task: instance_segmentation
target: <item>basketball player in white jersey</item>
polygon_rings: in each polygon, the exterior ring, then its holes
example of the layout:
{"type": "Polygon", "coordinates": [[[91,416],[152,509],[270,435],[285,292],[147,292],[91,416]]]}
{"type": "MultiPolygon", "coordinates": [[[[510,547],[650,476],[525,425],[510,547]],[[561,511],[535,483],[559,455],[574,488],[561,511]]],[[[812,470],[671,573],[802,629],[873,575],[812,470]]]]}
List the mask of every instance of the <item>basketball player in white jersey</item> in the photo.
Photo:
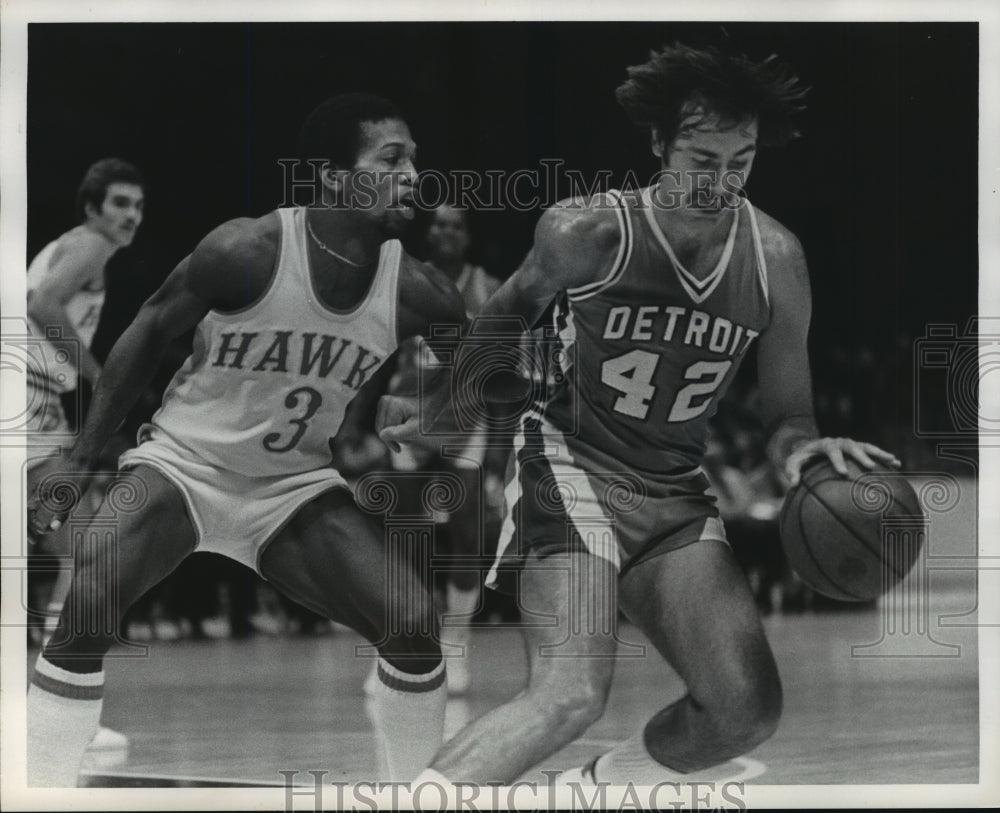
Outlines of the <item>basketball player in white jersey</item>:
{"type": "MultiPolygon", "coordinates": [[[[29,495],[56,459],[60,444],[68,442],[71,428],[59,396],[76,388],[81,378],[93,386],[101,370],[90,349],[105,300],[105,268],[112,255],[131,244],[144,215],[144,181],[137,167],[114,157],[100,160],[89,167],[77,192],[76,207],[80,224],[46,245],[30,264],[27,277],[27,314],[32,334],[39,338],[46,363],[44,369],[29,369],[26,384],[30,411],[27,459],[27,486],[29,495]],[[68,359],[79,362],[79,367],[54,363],[58,351],[67,351],[68,359]]],[[[45,627],[47,634],[53,630],[70,585],[71,571],[59,570],[47,601],[45,627]]],[[[101,726],[90,745],[92,751],[123,751],[129,744],[123,734],[101,726]]],[[[65,556],[69,553],[66,532],[50,533],[42,545],[33,545],[32,553],[65,556]]]]}
{"type": "Polygon", "coordinates": [[[58,445],[70,429],[58,395],[74,389],[81,377],[93,386],[100,372],[100,365],[90,351],[105,299],[105,268],[111,257],[122,248],[131,244],[143,217],[144,185],[140,172],[133,166],[115,157],[96,162],[88,169],[77,193],[77,213],[82,223],[46,245],[29,266],[27,278],[27,313],[32,334],[39,337],[46,359],[54,358],[56,351],[65,350],[70,360],[79,360],[79,367],[56,364],[28,371],[27,385],[29,402],[32,406],[28,454],[29,492],[34,485],[35,477],[45,468],[41,464],[58,451],[58,445]],[[50,374],[57,369],[61,377],[55,378],[50,374]]]}
{"type": "MultiPolygon", "coordinates": [[[[120,514],[117,546],[82,550],[59,629],[38,659],[27,703],[29,784],[58,786],[75,785],[82,750],[97,724],[103,691],[103,657],[115,640],[115,624],[102,631],[73,629],[74,613],[119,620],[126,609],[194,550],[217,551],[251,567],[294,600],[362,633],[380,652],[375,708],[377,745],[393,780],[411,780],[428,762],[441,740],[446,693],[444,669],[429,601],[405,571],[388,574],[383,527],[357,507],[344,479],[330,464],[330,439],[337,434],[346,406],[403,339],[427,331],[431,322],[460,325],[466,320],[460,297],[443,274],[405,254],[398,239],[412,219],[415,143],[399,111],[391,102],[364,93],[329,98],[309,115],[299,135],[300,158],[328,162],[321,175],[322,199],[307,207],[281,209],[257,219],[236,219],[212,231],[149,299],[109,355],[81,437],[62,465],[65,473],[90,471],[97,451],[144,388],[170,340],[195,327],[194,349],[166,391],[161,408],[140,432],[139,446],[121,457],[122,476],[140,482],[146,498],[140,511],[120,514]],[[113,577],[104,576],[102,557],[117,556],[113,577]],[[389,586],[401,583],[411,590],[408,604],[389,586]]],[[[34,521],[44,530],[55,519],[42,494],[34,505],[34,521]]],[[[380,411],[395,412],[394,400],[380,402],[380,411]]]]}
{"type": "Polygon", "coordinates": [[[485,268],[469,261],[467,257],[471,242],[467,212],[450,204],[444,204],[435,209],[427,234],[428,260],[449,276],[462,296],[470,319],[478,312],[493,293],[500,287],[501,281],[487,272],[485,268]]]}
{"type": "MultiPolygon", "coordinates": [[[[811,297],[802,247],[792,233],[740,196],[759,145],[781,144],[793,135],[792,118],[802,95],[792,74],[775,63],[677,45],[654,52],[616,92],[632,121],[647,128],[662,170],[657,182],[638,194],[566,202],[542,214],[527,261],[483,308],[483,314],[519,314],[531,326],[554,301],[553,321],[569,361],[560,371],[563,383],[523,418],[501,551],[521,564],[521,607],[560,623],[524,626],[530,670],[527,686],[515,698],[465,728],[445,745],[422,780],[508,783],[580,735],[601,716],[611,684],[617,648],[614,619],[620,607],[687,684],[684,697],[659,699],[661,707],[634,737],[564,776],[566,781],[650,785],[692,777],[721,781],[742,770],[730,761],[767,739],[777,727],[783,702],[778,672],[746,581],[733,555],[699,465],[707,439],[707,422],[752,339],[758,341],[759,379],[770,461],[794,483],[806,458],[825,454],[842,474],[846,455],[868,467],[899,462],[878,447],[844,438],[820,438],[814,418],[806,343],[811,297]]],[[[398,441],[404,432],[383,432],[398,441]]]]}

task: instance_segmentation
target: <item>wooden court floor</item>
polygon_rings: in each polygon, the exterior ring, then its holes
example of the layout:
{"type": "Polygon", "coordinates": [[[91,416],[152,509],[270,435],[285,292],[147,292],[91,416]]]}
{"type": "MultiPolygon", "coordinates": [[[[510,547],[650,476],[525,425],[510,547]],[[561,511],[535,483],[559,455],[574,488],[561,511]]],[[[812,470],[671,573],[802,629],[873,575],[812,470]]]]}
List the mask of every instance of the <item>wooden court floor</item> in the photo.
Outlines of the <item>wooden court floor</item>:
{"type": "MultiPolygon", "coordinates": [[[[921,631],[911,611],[896,613],[877,608],[858,611],[769,616],[764,622],[783,677],[786,710],[777,734],[742,760],[745,782],[767,784],[972,783],[979,781],[979,679],[974,590],[953,590],[933,596],[928,609],[929,627],[921,631]]],[[[152,642],[144,658],[109,657],[103,723],[127,733],[132,742],[127,762],[116,766],[93,766],[84,779],[91,786],[118,787],[208,783],[281,785],[284,781],[279,771],[298,771],[303,783],[312,782],[307,770],[327,770],[326,781],[369,780],[377,776],[370,724],[365,712],[362,685],[371,661],[355,656],[362,639],[348,632],[321,637],[254,637],[248,640],[152,642]]],[[[683,693],[680,681],[650,646],[641,655],[620,658],[607,713],[583,738],[550,758],[524,778],[544,782],[541,770],[576,767],[637,730],[651,714],[683,693]]],[[[449,701],[447,728],[451,731],[517,693],[525,677],[525,659],[516,629],[477,629],[471,649],[472,689],[466,697],[449,701]]],[[[620,637],[631,646],[645,643],[636,628],[623,626],[620,637]]]]}

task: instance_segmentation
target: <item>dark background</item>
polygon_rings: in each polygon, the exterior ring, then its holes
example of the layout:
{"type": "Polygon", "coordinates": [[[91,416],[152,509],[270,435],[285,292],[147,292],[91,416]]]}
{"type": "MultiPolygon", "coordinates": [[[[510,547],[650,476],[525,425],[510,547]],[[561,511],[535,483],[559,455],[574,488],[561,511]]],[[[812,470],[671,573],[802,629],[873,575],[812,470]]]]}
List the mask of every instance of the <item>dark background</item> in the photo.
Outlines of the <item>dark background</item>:
{"type": "MultiPolygon", "coordinates": [[[[618,182],[630,168],[643,180],[657,169],[646,135],[631,126],[612,97],[628,66],[645,60],[649,49],[676,39],[691,44],[729,44],[758,59],[777,52],[812,89],[801,122],[804,137],[786,148],[760,153],[747,189],[752,200],[799,235],[809,258],[815,302],[811,344],[822,430],[869,436],[900,450],[912,441],[912,344],[932,321],[964,324],[977,310],[977,217],[978,33],[976,24],[685,24],[659,23],[127,24],[33,24],[29,27],[28,134],[28,257],[73,224],[73,194],[88,164],[115,154],[139,164],[148,181],[146,220],[133,247],[111,261],[107,313],[94,349],[103,353],[145,297],[209,229],[232,217],[263,214],[284,200],[280,157],[293,157],[296,130],[312,106],[333,93],[362,89],[389,96],[404,108],[419,147],[418,169],[537,170],[541,158],[558,158],[587,177],[608,168],[618,182]]],[[[539,211],[479,213],[473,217],[475,256],[499,276],[507,276],[525,255],[539,211]]],[[[418,221],[408,247],[421,256],[418,221]]]]}

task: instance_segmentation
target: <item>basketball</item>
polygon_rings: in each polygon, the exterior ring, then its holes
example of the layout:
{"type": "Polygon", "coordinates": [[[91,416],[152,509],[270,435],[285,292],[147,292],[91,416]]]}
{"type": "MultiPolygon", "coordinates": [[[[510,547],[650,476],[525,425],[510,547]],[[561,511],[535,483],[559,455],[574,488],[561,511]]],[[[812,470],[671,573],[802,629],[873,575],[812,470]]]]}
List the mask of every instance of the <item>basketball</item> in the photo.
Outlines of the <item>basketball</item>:
{"type": "Polygon", "coordinates": [[[870,471],[847,459],[849,477],[840,476],[826,457],[818,457],[806,463],[799,484],[788,493],[780,517],[780,533],[783,547],[790,566],[809,587],[826,596],[844,601],[867,601],[877,598],[904,578],[918,557],[924,542],[923,515],[918,497],[909,483],[899,472],[881,468],[870,471]],[[856,479],[867,474],[860,483],[856,479]]]}

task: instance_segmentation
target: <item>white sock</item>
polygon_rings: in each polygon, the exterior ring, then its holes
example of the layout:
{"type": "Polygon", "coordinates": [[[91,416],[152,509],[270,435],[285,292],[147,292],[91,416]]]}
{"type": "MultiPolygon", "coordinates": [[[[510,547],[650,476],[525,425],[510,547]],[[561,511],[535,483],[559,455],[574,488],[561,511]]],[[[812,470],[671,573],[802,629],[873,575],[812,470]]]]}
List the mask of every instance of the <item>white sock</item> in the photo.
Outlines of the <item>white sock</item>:
{"type": "Polygon", "coordinates": [[[461,695],[468,691],[471,680],[469,663],[471,630],[469,624],[479,602],[479,591],[478,584],[469,590],[462,590],[449,581],[446,593],[448,619],[441,621],[440,636],[448,666],[448,678],[449,690],[452,694],[461,695]]]}
{"type": "Polygon", "coordinates": [[[44,619],[44,631],[49,638],[56,630],[59,620],[59,616],[62,610],[62,602],[56,602],[50,601],[46,607],[46,615],[44,619]]]}
{"type": "Polygon", "coordinates": [[[469,624],[479,602],[479,589],[477,585],[470,590],[462,590],[449,582],[447,586],[446,595],[447,606],[446,614],[450,617],[442,621],[440,632],[441,642],[450,645],[445,648],[450,663],[469,657],[468,646],[471,632],[469,624]]]}
{"type": "Polygon", "coordinates": [[[462,637],[467,641],[469,636],[469,625],[478,606],[480,593],[478,585],[464,591],[449,581],[447,587],[446,595],[447,605],[447,614],[454,617],[448,618],[448,623],[442,625],[442,634],[448,633],[448,635],[462,637]]]}
{"type": "Polygon", "coordinates": [[[44,787],[76,787],[83,753],[98,729],[103,701],[104,672],[81,674],[66,671],[50,663],[40,655],[27,697],[27,765],[29,786],[44,787]]]}
{"type": "Polygon", "coordinates": [[[376,738],[376,747],[383,750],[389,781],[410,782],[428,765],[442,743],[447,693],[444,662],[430,672],[420,675],[412,675],[396,669],[380,657],[377,666],[379,679],[375,681],[367,706],[371,716],[376,738]]]}

